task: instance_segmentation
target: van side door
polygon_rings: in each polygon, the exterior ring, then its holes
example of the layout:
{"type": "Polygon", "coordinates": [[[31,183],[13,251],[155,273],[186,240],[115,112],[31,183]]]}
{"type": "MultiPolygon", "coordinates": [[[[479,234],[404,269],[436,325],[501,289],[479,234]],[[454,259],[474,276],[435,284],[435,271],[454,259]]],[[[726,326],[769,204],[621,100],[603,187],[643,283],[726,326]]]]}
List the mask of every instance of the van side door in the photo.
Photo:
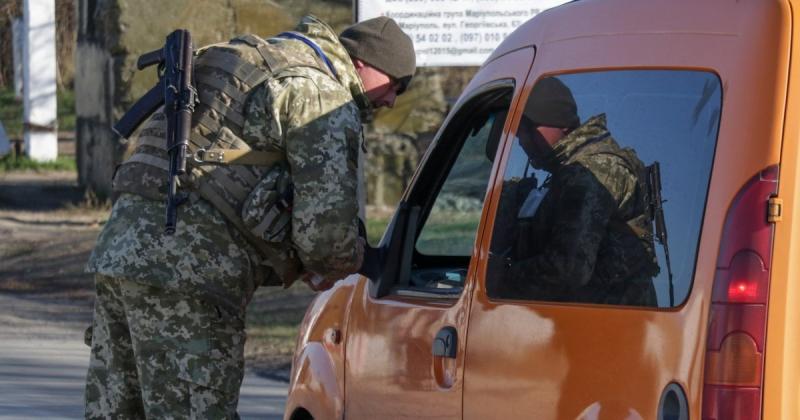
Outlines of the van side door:
{"type": "Polygon", "coordinates": [[[464,362],[468,314],[482,228],[485,217],[484,204],[491,193],[486,190],[496,169],[494,153],[505,130],[508,110],[517,99],[533,58],[533,48],[526,48],[504,56],[481,69],[451,113],[421,163],[381,243],[389,248],[388,267],[380,278],[369,280],[362,277],[352,301],[347,329],[345,379],[345,411],[347,418],[360,419],[423,418],[461,418],[464,362]]]}
{"type": "Polygon", "coordinates": [[[594,69],[553,75],[533,74],[513,120],[493,189],[497,189],[489,206],[483,258],[480,262],[470,312],[464,385],[464,419],[507,418],[567,419],[578,418],[656,419],[688,416],[687,387],[697,367],[695,353],[705,321],[698,311],[681,311],[691,290],[718,134],[722,103],[722,85],[717,75],[709,71],[670,69],[594,69]],[[527,106],[533,84],[552,76],[565,85],[574,99],[581,125],[559,141],[547,154],[529,145],[537,130],[535,108],[527,106]],[[633,179],[637,172],[636,159],[648,166],[659,161],[671,260],[668,268],[664,250],[646,228],[653,220],[623,219],[624,209],[641,189],[633,179]],[[588,153],[596,153],[600,163],[591,163],[588,153]],[[657,269],[647,266],[650,262],[656,257],[657,269]]]}

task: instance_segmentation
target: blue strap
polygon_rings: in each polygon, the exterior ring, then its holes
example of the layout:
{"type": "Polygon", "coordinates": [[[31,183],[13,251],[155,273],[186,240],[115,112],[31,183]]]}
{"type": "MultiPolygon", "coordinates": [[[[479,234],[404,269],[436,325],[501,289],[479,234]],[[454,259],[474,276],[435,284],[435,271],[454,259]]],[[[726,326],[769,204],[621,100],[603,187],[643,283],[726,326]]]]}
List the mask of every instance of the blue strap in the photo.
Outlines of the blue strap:
{"type": "Polygon", "coordinates": [[[315,43],[309,39],[297,33],[293,32],[283,32],[277,35],[279,37],[293,39],[301,41],[313,49],[316,53],[323,61],[330,70],[338,81],[338,75],[332,63],[324,53],[320,47],[315,43]]]}

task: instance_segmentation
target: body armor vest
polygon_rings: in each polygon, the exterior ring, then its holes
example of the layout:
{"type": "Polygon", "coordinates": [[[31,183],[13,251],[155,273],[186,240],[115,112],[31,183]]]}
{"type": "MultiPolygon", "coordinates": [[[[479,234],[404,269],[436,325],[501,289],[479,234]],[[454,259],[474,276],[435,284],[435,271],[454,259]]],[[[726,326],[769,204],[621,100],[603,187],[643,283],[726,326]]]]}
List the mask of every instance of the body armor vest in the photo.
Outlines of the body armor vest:
{"type": "Polygon", "coordinates": [[[637,156],[633,149],[625,147],[613,152],[603,151],[599,153],[606,153],[621,159],[628,170],[632,173],[637,175],[637,185],[638,193],[635,199],[635,217],[625,220],[613,216],[609,223],[609,228],[624,233],[629,232],[636,236],[645,251],[647,255],[638,261],[640,267],[630,267],[632,272],[639,272],[646,276],[651,277],[657,275],[660,270],[656,259],[653,229],[653,212],[650,206],[651,197],[650,186],[648,182],[647,169],[637,156]]]}
{"type": "MultiPolygon", "coordinates": [[[[179,188],[193,192],[209,202],[224,215],[267,260],[277,276],[266,274],[262,284],[289,284],[296,279],[302,265],[285,237],[276,242],[264,240],[258,229],[264,230],[263,222],[256,230],[242,219],[242,210],[255,187],[262,182],[270,171],[286,172],[283,152],[278,150],[254,151],[242,137],[245,120],[244,105],[251,91],[269,79],[279,76],[287,70],[299,67],[311,67],[330,74],[329,70],[316,55],[290,53],[282,46],[283,42],[268,42],[253,35],[246,35],[227,42],[209,46],[196,53],[194,79],[199,98],[192,117],[192,126],[187,154],[187,174],[180,178],[179,188]]],[[[118,168],[113,181],[113,191],[131,193],[155,200],[162,200],[166,196],[168,163],[166,147],[166,122],[163,108],[155,112],[140,128],[137,146],[133,155],[118,168]]],[[[287,182],[275,182],[278,177],[271,174],[265,179],[284,186],[287,182]]],[[[288,223],[285,215],[279,223],[288,223]]]]}

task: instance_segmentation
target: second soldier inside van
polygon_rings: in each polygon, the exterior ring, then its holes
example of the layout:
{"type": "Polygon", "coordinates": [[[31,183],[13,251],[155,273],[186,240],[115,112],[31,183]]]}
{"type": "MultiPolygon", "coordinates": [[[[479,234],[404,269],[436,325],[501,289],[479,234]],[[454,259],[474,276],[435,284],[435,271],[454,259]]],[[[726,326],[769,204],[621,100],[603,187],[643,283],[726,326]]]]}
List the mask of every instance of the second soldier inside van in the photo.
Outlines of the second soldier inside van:
{"type": "Polygon", "coordinates": [[[645,306],[657,306],[653,277],[660,271],[655,254],[651,217],[649,213],[644,165],[632,149],[620,147],[606,127],[606,114],[595,115],[581,125],[575,100],[569,88],[556,77],[548,77],[538,82],[532,90],[518,129],[519,143],[530,159],[530,165],[548,173],[533,189],[522,195],[517,207],[515,235],[507,260],[505,280],[501,288],[503,297],[542,300],[645,306]]]}

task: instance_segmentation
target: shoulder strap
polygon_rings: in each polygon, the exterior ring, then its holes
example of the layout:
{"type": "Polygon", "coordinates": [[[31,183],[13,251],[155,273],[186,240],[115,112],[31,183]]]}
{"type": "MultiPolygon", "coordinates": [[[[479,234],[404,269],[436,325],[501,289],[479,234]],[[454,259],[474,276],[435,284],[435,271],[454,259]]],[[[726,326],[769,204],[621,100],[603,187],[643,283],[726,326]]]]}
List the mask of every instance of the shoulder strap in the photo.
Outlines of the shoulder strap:
{"type": "Polygon", "coordinates": [[[279,67],[278,63],[270,52],[269,52],[266,47],[267,42],[253,34],[245,34],[247,35],[242,35],[234,39],[245,43],[257,49],[265,63],[272,73],[276,72],[279,67]]]}
{"type": "Polygon", "coordinates": [[[308,38],[298,33],[294,32],[283,32],[277,35],[279,37],[298,40],[304,43],[314,50],[318,57],[321,59],[331,72],[335,79],[339,80],[338,74],[329,58],[325,54],[319,45],[318,45],[308,38]]]}

